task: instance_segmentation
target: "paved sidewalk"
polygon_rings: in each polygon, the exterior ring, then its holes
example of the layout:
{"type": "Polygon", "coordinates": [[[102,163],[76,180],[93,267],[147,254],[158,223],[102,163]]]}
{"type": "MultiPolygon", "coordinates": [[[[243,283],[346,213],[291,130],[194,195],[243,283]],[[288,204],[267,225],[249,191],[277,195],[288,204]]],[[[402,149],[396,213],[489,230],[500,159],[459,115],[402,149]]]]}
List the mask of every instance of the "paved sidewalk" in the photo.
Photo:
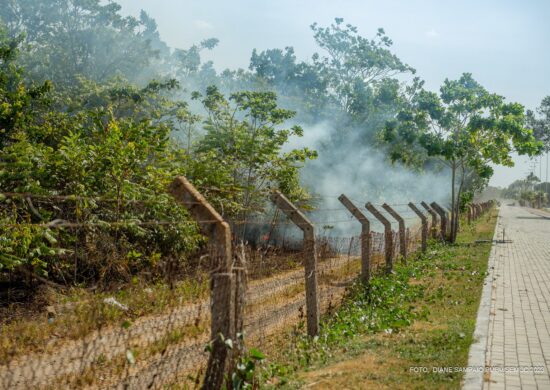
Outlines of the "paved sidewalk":
{"type": "Polygon", "coordinates": [[[490,301],[486,359],[486,366],[492,369],[490,374],[485,374],[483,389],[495,390],[502,389],[550,389],[550,214],[509,205],[502,204],[496,236],[501,239],[504,230],[506,239],[511,239],[512,243],[495,244],[490,262],[495,269],[489,270],[493,278],[490,301]]]}

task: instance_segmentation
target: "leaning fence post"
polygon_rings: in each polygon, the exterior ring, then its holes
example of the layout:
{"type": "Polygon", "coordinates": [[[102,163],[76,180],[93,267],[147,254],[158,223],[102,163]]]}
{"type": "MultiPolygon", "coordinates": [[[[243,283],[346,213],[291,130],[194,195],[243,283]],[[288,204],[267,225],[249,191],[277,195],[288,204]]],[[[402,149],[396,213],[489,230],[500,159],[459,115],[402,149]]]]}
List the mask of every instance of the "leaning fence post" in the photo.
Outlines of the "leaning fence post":
{"type": "Polygon", "coordinates": [[[425,252],[427,248],[428,223],[427,217],[418,209],[414,203],[410,202],[408,205],[416,214],[421,220],[422,227],[421,234],[421,244],[422,252],[425,252]]]}
{"type": "Polygon", "coordinates": [[[211,275],[211,331],[212,349],[210,355],[203,385],[203,389],[217,389],[222,387],[225,376],[229,373],[232,364],[230,351],[223,340],[229,338],[235,343],[237,343],[235,331],[235,280],[232,268],[231,228],[216,211],[185,177],[179,176],[171,184],[170,191],[175,198],[185,206],[191,215],[197,222],[204,234],[208,236],[210,255],[215,262],[216,269],[211,275]]]}
{"type": "Polygon", "coordinates": [[[432,221],[431,226],[431,235],[433,239],[437,238],[437,228],[438,220],[437,213],[425,202],[423,201],[420,203],[423,207],[431,216],[432,221]]]}
{"type": "Polygon", "coordinates": [[[407,256],[407,246],[406,229],[404,220],[391,206],[385,203],[381,206],[398,222],[400,247],[400,253],[404,262],[406,262],[407,256]]]}
{"type": "Polygon", "coordinates": [[[361,279],[364,283],[368,284],[370,280],[370,265],[371,245],[370,222],[366,216],[342,193],[338,199],[361,224],[362,229],[361,232],[361,279]]]}
{"type": "Polygon", "coordinates": [[[306,310],[307,308],[307,332],[309,336],[316,336],[319,331],[319,323],[320,313],[318,295],[317,272],[317,261],[314,226],[312,222],[301,212],[283,195],[278,191],[274,191],[271,195],[272,202],[282,211],[287,215],[289,219],[303,231],[304,239],[304,249],[306,253],[305,266],[306,310]]]}
{"type": "Polygon", "coordinates": [[[441,236],[443,240],[447,240],[447,214],[445,210],[437,203],[433,202],[430,204],[433,209],[439,214],[441,222],[441,236]]]}
{"type": "Polygon", "coordinates": [[[390,273],[393,268],[393,235],[390,221],[386,218],[368,201],[365,206],[369,212],[375,216],[384,226],[385,246],[386,273],[390,273]]]}

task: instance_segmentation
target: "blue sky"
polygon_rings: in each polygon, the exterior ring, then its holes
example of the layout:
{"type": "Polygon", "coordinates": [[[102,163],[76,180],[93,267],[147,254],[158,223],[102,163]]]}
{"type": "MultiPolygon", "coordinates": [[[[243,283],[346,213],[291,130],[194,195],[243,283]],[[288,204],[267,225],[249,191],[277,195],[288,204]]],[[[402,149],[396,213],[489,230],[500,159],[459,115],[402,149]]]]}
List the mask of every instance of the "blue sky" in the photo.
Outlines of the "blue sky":
{"type": "MultiPolygon", "coordinates": [[[[511,101],[517,101],[532,109],[538,106],[543,97],[550,94],[550,0],[463,0],[459,1],[435,0],[302,0],[115,0],[122,5],[122,13],[137,15],[142,8],[157,20],[162,38],[172,47],[185,48],[206,38],[213,37],[220,39],[220,44],[206,59],[212,59],[218,69],[247,67],[253,49],[282,48],[286,46],[294,46],[298,59],[306,59],[317,50],[309,26],[314,22],[324,25],[330,24],[335,17],[342,17],[348,22],[358,27],[363,36],[373,36],[378,27],[383,27],[394,43],[393,50],[401,59],[417,69],[418,75],[424,79],[428,88],[436,90],[445,78],[458,78],[462,72],[471,72],[477,80],[489,90],[501,94],[511,101]]],[[[526,175],[530,164],[525,157],[515,157],[516,168],[497,167],[491,184],[503,186],[526,175]]],[[[543,158],[543,177],[546,177],[546,166],[543,158]]]]}

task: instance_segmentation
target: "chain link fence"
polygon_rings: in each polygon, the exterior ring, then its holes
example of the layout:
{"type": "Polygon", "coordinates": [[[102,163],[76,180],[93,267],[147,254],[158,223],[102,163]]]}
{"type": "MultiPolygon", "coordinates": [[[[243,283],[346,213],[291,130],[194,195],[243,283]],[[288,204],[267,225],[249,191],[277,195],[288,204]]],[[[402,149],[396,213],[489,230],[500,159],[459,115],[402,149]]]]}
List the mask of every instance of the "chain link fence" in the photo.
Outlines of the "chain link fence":
{"type": "MultiPolygon", "coordinates": [[[[24,321],[18,319],[18,312],[14,305],[11,319],[3,319],[1,332],[0,387],[8,389],[107,388],[159,388],[173,384],[191,388],[201,386],[210,363],[213,342],[218,337],[214,331],[216,322],[227,320],[228,313],[236,317],[232,332],[243,331],[247,345],[267,348],[274,336],[294,327],[303,331],[308,320],[307,285],[306,259],[311,250],[285,217],[276,221],[250,222],[245,240],[233,237],[231,253],[234,268],[242,271],[226,289],[215,288],[216,275],[224,274],[212,253],[198,253],[188,260],[186,270],[165,275],[166,279],[150,283],[140,280],[132,281],[130,287],[104,292],[89,291],[74,295],[70,288],[61,293],[52,291],[56,287],[43,284],[44,294],[55,297],[54,302],[38,313],[31,315],[24,321]],[[215,303],[225,300],[233,305],[233,312],[222,310],[215,303]],[[239,299],[238,289],[245,292],[239,299]],[[227,301],[227,297],[236,297],[234,301],[227,301]]],[[[315,235],[317,302],[320,315],[329,315],[339,307],[346,290],[361,274],[361,235],[337,236],[325,233],[315,235]]],[[[372,274],[385,272],[386,237],[382,232],[370,231],[370,265],[372,274]]],[[[407,217],[406,242],[408,253],[412,254],[421,248],[422,229],[419,218],[407,217]]],[[[393,255],[398,258],[400,241],[396,230],[393,234],[393,255]]],[[[430,231],[439,227],[430,224],[430,231]]]]}

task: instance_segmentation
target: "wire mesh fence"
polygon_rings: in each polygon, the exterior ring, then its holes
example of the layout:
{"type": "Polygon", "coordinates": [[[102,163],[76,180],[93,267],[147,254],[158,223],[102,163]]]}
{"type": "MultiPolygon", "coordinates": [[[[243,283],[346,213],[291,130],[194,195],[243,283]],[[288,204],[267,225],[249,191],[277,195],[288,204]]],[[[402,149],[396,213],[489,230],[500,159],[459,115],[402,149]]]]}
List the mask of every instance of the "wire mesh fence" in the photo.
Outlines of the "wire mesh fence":
{"type": "MultiPolygon", "coordinates": [[[[89,286],[80,290],[66,289],[61,293],[52,293],[49,285],[45,283],[43,293],[51,296],[46,307],[37,314],[22,313],[15,305],[9,305],[3,312],[12,314],[1,321],[0,387],[12,389],[38,388],[158,388],[172,384],[198,388],[204,379],[212,353],[212,344],[217,336],[213,331],[217,323],[232,312],[220,309],[212,302],[227,299],[237,319],[233,326],[242,329],[247,344],[263,348],[276,335],[292,327],[303,329],[307,319],[307,283],[306,260],[311,250],[285,217],[261,221],[238,221],[238,225],[246,225],[245,234],[232,237],[232,253],[234,269],[241,269],[246,278],[237,278],[232,270],[228,280],[237,280],[223,289],[214,289],[216,275],[225,275],[211,252],[198,252],[186,258],[184,267],[170,267],[171,259],[157,258],[166,264],[162,277],[131,278],[129,283],[114,289],[97,290],[89,286]],[[239,287],[244,290],[243,305],[237,303],[239,287]],[[233,302],[226,297],[236,297],[233,302]]],[[[361,239],[360,235],[336,236],[323,232],[322,224],[316,224],[319,233],[315,237],[317,300],[320,315],[328,315],[339,306],[347,289],[358,277],[361,271],[361,239]]],[[[385,271],[386,238],[382,232],[371,231],[370,266],[374,274],[385,271]]],[[[57,229],[92,229],[89,239],[102,239],[97,230],[114,228],[103,223],[75,222],[66,221],[58,224],[57,229]]],[[[422,231],[417,219],[409,218],[406,239],[408,253],[419,250],[422,231]]],[[[393,254],[400,253],[398,232],[393,232],[393,254]]],[[[160,226],[181,221],[158,221],[160,226]]],[[[213,223],[209,218],[198,223],[213,223]]],[[[5,279],[2,286],[10,286],[5,279]]],[[[122,226],[121,221],[111,221],[122,226]]]]}

